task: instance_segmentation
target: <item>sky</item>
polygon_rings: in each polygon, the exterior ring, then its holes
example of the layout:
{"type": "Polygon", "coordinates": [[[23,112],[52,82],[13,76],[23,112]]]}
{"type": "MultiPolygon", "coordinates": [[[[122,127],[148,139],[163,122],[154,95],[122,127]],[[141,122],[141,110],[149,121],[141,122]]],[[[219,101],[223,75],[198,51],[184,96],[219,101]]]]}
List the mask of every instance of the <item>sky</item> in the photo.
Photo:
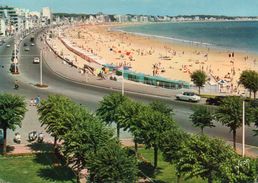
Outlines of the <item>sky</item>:
{"type": "Polygon", "coordinates": [[[87,13],[85,14],[101,12],[108,14],[134,14],[157,15],[169,15],[173,16],[178,15],[216,15],[239,16],[258,16],[258,0],[0,0],[0,5],[6,5],[23,8],[39,11],[42,7],[50,7],[53,12],[80,13],[87,13]]]}

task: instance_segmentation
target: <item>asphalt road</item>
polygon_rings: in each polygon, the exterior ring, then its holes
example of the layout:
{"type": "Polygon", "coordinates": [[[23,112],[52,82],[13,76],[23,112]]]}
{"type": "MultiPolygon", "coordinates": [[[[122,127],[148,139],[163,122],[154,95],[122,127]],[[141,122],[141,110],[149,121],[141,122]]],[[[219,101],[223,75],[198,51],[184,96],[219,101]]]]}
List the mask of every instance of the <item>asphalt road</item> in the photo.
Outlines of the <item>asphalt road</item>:
{"type": "MultiPolygon", "coordinates": [[[[43,67],[43,83],[47,83],[49,87],[45,89],[40,89],[34,86],[37,83],[39,83],[39,64],[33,64],[32,62],[34,57],[39,55],[39,49],[35,46],[31,46],[29,51],[24,51],[22,45],[20,52],[21,58],[20,63],[20,67],[21,74],[15,75],[10,74],[9,70],[12,47],[8,48],[4,45],[0,47],[0,66],[4,66],[0,68],[0,91],[19,94],[25,96],[28,100],[33,97],[39,95],[43,98],[47,97],[49,94],[54,93],[62,94],[70,97],[75,101],[87,107],[92,111],[96,110],[98,103],[102,98],[104,96],[111,92],[110,90],[100,89],[94,87],[78,84],[62,78],[58,76],[51,70],[48,67],[44,62],[43,67]],[[13,90],[15,78],[19,80],[20,86],[19,90],[13,90]]],[[[189,116],[193,112],[192,109],[196,106],[188,103],[169,100],[162,99],[174,108],[174,118],[178,124],[181,127],[189,132],[198,133],[200,130],[192,126],[189,116]]],[[[204,132],[211,136],[221,137],[227,140],[231,141],[232,135],[227,127],[223,127],[220,123],[215,123],[216,127],[209,129],[205,129],[204,132]]],[[[39,123],[37,120],[36,110],[32,109],[25,119],[22,128],[24,135],[30,130],[33,128],[41,130],[39,123]],[[31,120],[33,120],[33,126],[31,126],[31,120]],[[35,116],[32,118],[27,117],[33,115],[35,116]]],[[[246,132],[246,143],[250,145],[258,146],[257,137],[253,137],[252,128],[247,127],[246,132]]],[[[126,94],[134,99],[146,103],[153,101],[155,98],[146,96],[131,94],[126,94]]],[[[241,144],[241,129],[239,129],[237,136],[237,141],[241,144]]],[[[123,138],[127,138],[131,136],[127,132],[123,132],[121,136],[123,138]]],[[[25,42],[29,42],[29,37],[23,41],[25,42]]]]}

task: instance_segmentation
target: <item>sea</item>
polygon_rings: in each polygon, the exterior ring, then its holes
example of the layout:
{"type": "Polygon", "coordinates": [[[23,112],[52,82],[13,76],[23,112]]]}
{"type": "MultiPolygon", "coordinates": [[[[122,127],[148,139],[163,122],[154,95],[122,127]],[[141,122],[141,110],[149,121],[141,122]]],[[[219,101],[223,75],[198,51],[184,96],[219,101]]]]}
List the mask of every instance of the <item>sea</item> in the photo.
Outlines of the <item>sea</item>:
{"type": "Polygon", "coordinates": [[[258,21],[229,21],[225,22],[195,22],[173,23],[161,23],[145,24],[129,26],[125,26],[117,28],[118,30],[140,35],[157,37],[168,41],[177,42],[185,44],[189,44],[200,45],[206,47],[211,47],[225,49],[232,51],[241,51],[253,53],[258,54],[258,21]]]}

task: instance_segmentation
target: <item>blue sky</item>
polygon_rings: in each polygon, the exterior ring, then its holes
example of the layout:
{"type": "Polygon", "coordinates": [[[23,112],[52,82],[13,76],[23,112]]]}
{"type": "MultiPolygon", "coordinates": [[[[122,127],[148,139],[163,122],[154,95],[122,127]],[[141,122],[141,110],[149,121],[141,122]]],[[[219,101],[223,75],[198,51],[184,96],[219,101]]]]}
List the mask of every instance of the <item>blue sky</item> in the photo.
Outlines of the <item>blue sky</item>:
{"type": "Polygon", "coordinates": [[[93,13],[100,12],[112,14],[125,14],[129,13],[136,14],[161,15],[188,15],[205,14],[218,15],[241,16],[258,16],[258,0],[0,0],[0,5],[8,5],[17,7],[26,8],[32,10],[39,10],[43,7],[48,6],[55,12],[82,13],[93,13]]]}

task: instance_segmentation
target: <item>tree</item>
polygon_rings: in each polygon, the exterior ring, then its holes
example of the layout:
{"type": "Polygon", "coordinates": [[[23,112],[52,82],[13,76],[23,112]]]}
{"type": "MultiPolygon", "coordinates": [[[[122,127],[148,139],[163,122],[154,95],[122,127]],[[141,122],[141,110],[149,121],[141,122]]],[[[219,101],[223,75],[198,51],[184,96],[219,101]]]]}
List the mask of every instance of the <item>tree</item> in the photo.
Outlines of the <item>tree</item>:
{"type": "Polygon", "coordinates": [[[219,169],[219,171],[221,175],[219,176],[222,183],[226,183],[230,182],[231,183],[245,183],[256,182],[257,178],[257,167],[256,162],[255,160],[250,158],[242,157],[235,153],[230,159],[227,159],[223,162],[222,163],[219,169]]]}
{"type": "MultiPolygon", "coordinates": [[[[174,129],[169,130],[164,133],[161,141],[160,148],[165,161],[166,161],[172,164],[176,164],[180,157],[180,152],[183,146],[183,144],[190,140],[190,135],[189,135],[182,130],[178,128],[174,128],[174,129]]],[[[181,178],[180,172],[177,172],[178,179],[178,183],[180,180],[180,176],[181,178]]]]}
{"type": "Polygon", "coordinates": [[[193,72],[190,77],[191,77],[191,79],[195,85],[199,88],[199,93],[200,95],[200,91],[201,87],[203,87],[207,79],[207,76],[205,72],[201,70],[197,70],[193,72]]]}
{"type": "MultiPolygon", "coordinates": [[[[240,127],[242,126],[242,105],[243,101],[240,97],[234,96],[230,96],[232,97],[227,97],[224,99],[222,101],[221,105],[220,105],[215,113],[216,119],[224,125],[228,127],[229,127],[233,134],[233,141],[234,149],[236,149],[236,130],[240,127]]],[[[246,122],[248,125],[251,120],[252,122],[252,110],[246,106],[246,122]]]]}
{"type": "Polygon", "coordinates": [[[125,149],[121,148],[120,144],[114,143],[109,143],[104,146],[92,157],[90,162],[88,163],[88,167],[90,171],[91,175],[91,182],[136,182],[138,170],[136,158],[133,156],[128,154],[128,153],[125,149]]]}
{"type": "Polygon", "coordinates": [[[120,124],[117,120],[117,112],[120,105],[123,105],[124,102],[128,100],[128,98],[120,93],[112,93],[112,94],[105,96],[101,102],[100,103],[96,113],[102,119],[108,124],[115,122],[117,126],[117,137],[119,140],[120,132],[120,124]]]}
{"type": "Polygon", "coordinates": [[[246,70],[242,72],[239,79],[239,84],[241,84],[247,89],[250,91],[250,98],[251,96],[251,92],[253,92],[254,96],[254,98],[256,98],[256,94],[258,90],[258,73],[256,71],[250,70],[246,70]]]}
{"type": "Polygon", "coordinates": [[[176,128],[175,122],[169,117],[157,111],[153,111],[150,107],[148,107],[140,113],[137,117],[137,121],[141,124],[141,131],[140,136],[147,148],[153,148],[154,150],[154,168],[157,168],[158,154],[159,147],[161,143],[163,134],[168,130],[170,130],[174,128],[176,128]]]}
{"type": "Polygon", "coordinates": [[[205,127],[215,127],[215,125],[213,123],[213,118],[214,118],[212,113],[207,107],[201,106],[195,109],[193,114],[191,116],[190,114],[190,119],[191,119],[193,124],[195,127],[199,127],[201,130],[202,135],[203,133],[203,131],[205,127]]]}
{"type": "Polygon", "coordinates": [[[21,123],[25,115],[26,110],[27,112],[26,106],[25,99],[22,97],[16,95],[8,94],[0,94],[0,128],[2,128],[4,133],[4,139],[3,150],[3,154],[6,154],[6,149],[7,143],[6,145],[7,137],[7,129],[15,130],[17,126],[21,127],[21,123]]]}
{"type": "Polygon", "coordinates": [[[39,119],[41,123],[41,126],[45,126],[46,130],[50,135],[54,137],[54,147],[56,148],[57,141],[62,139],[66,132],[70,130],[72,127],[74,122],[74,114],[73,112],[77,106],[77,105],[68,98],[64,96],[58,95],[51,95],[46,99],[41,101],[40,105],[38,107],[39,119]]]}
{"type": "Polygon", "coordinates": [[[142,104],[131,100],[127,100],[127,101],[122,104],[124,105],[120,105],[117,111],[117,120],[121,126],[125,130],[127,130],[132,133],[133,137],[134,137],[135,149],[135,154],[137,154],[138,148],[138,143],[144,141],[140,138],[141,130],[142,126],[137,119],[137,117],[141,111],[143,111],[146,106],[145,106],[142,104]]]}
{"type": "Polygon", "coordinates": [[[227,161],[230,161],[232,157],[236,155],[233,149],[223,141],[218,139],[208,137],[203,135],[201,136],[195,135],[185,142],[181,148],[178,154],[178,158],[176,161],[176,168],[177,172],[178,172],[186,177],[186,179],[194,177],[200,177],[208,180],[208,183],[212,183],[215,179],[216,180],[220,179],[221,175],[220,169],[222,164],[227,161]]]}
{"type": "Polygon", "coordinates": [[[155,111],[157,111],[163,113],[164,115],[171,116],[173,113],[173,108],[172,108],[167,104],[166,103],[159,100],[157,100],[152,102],[148,105],[155,111]]]}
{"type": "Polygon", "coordinates": [[[104,126],[103,122],[95,116],[82,108],[78,108],[74,113],[75,118],[74,123],[71,129],[65,133],[63,138],[64,142],[61,150],[66,158],[68,163],[75,171],[78,179],[80,173],[82,169],[86,168],[89,161],[93,161],[90,159],[95,156],[99,149],[100,149],[111,141],[113,137],[113,131],[108,128],[104,126]]]}

